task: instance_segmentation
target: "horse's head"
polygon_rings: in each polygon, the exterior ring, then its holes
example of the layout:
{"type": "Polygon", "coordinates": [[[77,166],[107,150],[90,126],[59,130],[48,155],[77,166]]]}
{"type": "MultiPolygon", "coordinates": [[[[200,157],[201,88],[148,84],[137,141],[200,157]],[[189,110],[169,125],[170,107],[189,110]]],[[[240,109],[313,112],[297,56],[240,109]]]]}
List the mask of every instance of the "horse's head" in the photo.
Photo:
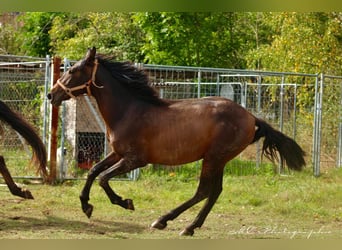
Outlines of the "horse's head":
{"type": "Polygon", "coordinates": [[[70,99],[80,95],[85,94],[91,95],[90,88],[93,83],[96,87],[95,81],[95,77],[97,69],[97,60],[95,59],[96,49],[94,46],[92,49],[89,49],[84,59],[79,61],[74,65],[59,78],[56,83],[47,96],[51,101],[54,106],[59,106],[62,101],[70,99]]]}

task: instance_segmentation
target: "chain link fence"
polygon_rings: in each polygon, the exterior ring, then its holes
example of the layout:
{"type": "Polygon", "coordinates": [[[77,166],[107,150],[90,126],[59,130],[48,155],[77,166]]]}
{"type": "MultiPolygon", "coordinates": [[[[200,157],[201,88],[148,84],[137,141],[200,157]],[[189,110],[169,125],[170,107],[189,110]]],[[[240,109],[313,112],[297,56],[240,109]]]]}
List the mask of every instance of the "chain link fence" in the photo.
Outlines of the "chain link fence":
{"type": "MultiPolygon", "coordinates": [[[[314,174],[317,175],[326,168],[342,166],[342,77],[309,74],[205,68],[137,64],[136,66],[143,69],[149,77],[152,86],[158,90],[161,98],[175,99],[198,98],[206,96],[222,96],[231,99],[240,104],[257,116],[266,120],[276,128],[293,138],[302,146],[307,153],[306,159],[308,166],[312,166],[314,174]]],[[[108,148],[105,127],[93,98],[85,96],[63,103],[59,113],[57,163],[58,179],[84,178],[89,168],[104,157],[108,152],[108,148]]],[[[51,106],[46,98],[46,94],[51,86],[51,59],[9,56],[0,56],[0,98],[14,110],[22,114],[37,130],[42,136],[44,142],[48,147],[50,140],[49,135],[51,106]]],[[[1,136],[1,152],[9,162],[8,165],[14,176],[25,176],[32,177],[36,176],[35,170],[28,169],[26,164],[31,157],[31,151],[17,134],[1,122],[2,131],[1,136]]],[[[237,157],[239,171],[243,174],[247,165],[256,169],[266,162],[260,155],[260,143],[250,146],[237,157]]],[[[138,169],[121,178],[135,180],[139,175],[138,169]]],[[[60,72],[66,70],[72,63],[65,59],[60,72]]],[[[277,169],[281,174],[284,170],[283,166],[278,165],[277,169]]]]}
{"type": "MultiPolygon", "coordinates": [[[[222,96],[233,100],[241,105],[258,117],[266,120],[279,130],[296,140],[304,149],[307,153],[307,162],[309,166],[313,164],[312,157],[314,123],[312,122],[314,117],[315,84],[319,76],[310,74],[298,74],[278,72],[266,72],[242,70],[184,67],[172,67],[156,65],[136,65],[145,69],[148,74],[153,86],[158,89],[161,97],[170,99],[199,98],[205,96],[222,96]],[[305,102],[302,96],[309,95],[305,102]]],[[[252,168],[257,168],[261,166],[262,162],[268,162],[261,157],[260,142],[249,146],[246,150],[242,152],[238,158],[245,162],[248,162],[252,168]]],[[[240,165],[239,173],[250,172],[244,163],[240,165]]],[[[283,166],[278,165],[278,172],[284,172],[283,166]]]]}
{"type": "Polygon", "coordinates": [[[316,165],[318,165],[317,173],[318,175],[320,171],[319,167],[323,169],[336,166],[341,168],[342,164],[342,77],[325,75],[321,74],[320,79],[319,86],[317,87],[318,91],[317,103],[316,107],[317,113],[315,128],[316,128],[316,136],[319,140],[316,146],[318,154],[316,156],[316,165]]]}

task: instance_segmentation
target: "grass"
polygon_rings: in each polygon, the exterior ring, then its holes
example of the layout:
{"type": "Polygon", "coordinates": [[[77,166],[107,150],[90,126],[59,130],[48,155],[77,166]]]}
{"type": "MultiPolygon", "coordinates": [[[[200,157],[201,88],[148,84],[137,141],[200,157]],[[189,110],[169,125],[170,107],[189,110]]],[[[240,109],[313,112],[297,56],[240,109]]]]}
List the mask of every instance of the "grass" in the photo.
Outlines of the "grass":
{"type": "MultiPolygon", "coordinates": [[[[176,219],[168,223],[168,227],[162,231],[150,229],[149,225],[158,217],[191,197],[196,190],[198,182],[196,178],[186,178],[176,171],[165,173],[154,174],[147,168],[138,181],[112,181],[111,184],[117,193],[125,198],[133,198],[136,210],[132,212],[111,204],[106,196],[96,182],[92,187],[90,201],[94,206],[93,216],[90,220],[82,213],[78,196],[85,181],[66,181],[61,184],[53,186],[30,183],[25,185],[35,195],[35,200],[25,200],[12,196],[8,191],[6,186],[0,186],[0,238],[7,239],[125,239],[179,239],[178,233],[195,218],[203,203],[197,205],[185,212],[176,219]]],[[[342,239],[342,169],[331,169],[318,178],[313,177],[311,171],[284,176],[268,174],[239,176],[225,174],[222,193],[201,229],[195,231],[194,239],[236,239],[275,238],[288,239],[292,238],[329,239],[342,239]]]]}

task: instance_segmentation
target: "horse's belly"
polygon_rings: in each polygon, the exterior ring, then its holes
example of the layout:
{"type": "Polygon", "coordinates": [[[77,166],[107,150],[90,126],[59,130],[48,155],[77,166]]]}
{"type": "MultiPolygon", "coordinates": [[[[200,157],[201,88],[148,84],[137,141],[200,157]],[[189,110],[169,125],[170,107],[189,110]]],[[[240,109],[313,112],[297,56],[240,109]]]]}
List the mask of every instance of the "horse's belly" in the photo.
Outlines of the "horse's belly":
{"type": "Polygon", "coordinates": [[[149,162],[152,163],[170,165],[176,165],[189,163],[200,159],[203,158],[203,154],[194,153],[190,152],[188,154],[184,151],[171,150],[164,153],[161,153],[158,155],[153,156],[149,162]]]}
{"type": "Polygon", "coordinates": [[[170,138],[156,144],[151,147],[154,148],[150,150],[151,160],[150,158],[151,163],[156,163],[170,165],[175,165],[182,164],[198,160],[202,158],[208,146],[207,140],[200,138],[182,138],[178,139],[176,138],[170,138]]]}

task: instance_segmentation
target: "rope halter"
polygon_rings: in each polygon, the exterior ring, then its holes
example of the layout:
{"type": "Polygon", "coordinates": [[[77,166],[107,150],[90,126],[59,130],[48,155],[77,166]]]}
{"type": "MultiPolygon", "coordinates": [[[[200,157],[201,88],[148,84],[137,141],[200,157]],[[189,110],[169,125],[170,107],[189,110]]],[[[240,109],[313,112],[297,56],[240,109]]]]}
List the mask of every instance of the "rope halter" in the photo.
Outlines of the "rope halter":
{"type": "Polygon", "coordinates": [[[73,93],[74,91],[81,90],[85,88],[86,88],[87,92],[88,97],[89,96],[93,95],[91,94],[91,90],[90,88],[92,83],[95,87],[99,88],[103,88],[103,86],[100,86],[95,83],[95,77],[98,65],[98,61],[99,60],[95,59],[94,64],[95,64],[92,73],[92,77],[88,81],[81,85],[70,88],[67,87],[58,79],[56,83],[64,90],[66,94],[70,96],[71,98],[75,99],[76,97],[73,93]]]}

